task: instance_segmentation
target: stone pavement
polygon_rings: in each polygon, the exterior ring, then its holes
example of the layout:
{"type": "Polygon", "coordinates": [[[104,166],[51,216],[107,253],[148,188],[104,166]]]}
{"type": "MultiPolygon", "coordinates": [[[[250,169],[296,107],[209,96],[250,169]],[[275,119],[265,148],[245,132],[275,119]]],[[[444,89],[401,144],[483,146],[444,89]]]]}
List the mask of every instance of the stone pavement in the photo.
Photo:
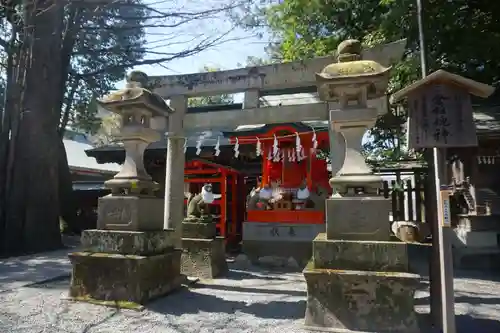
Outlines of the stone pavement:
{"type": "MultiPolygon", "coordinates": [[[[231,272],[226,278],[202,282],[152,303],[142,312],[119,310],[81,303],[74,303],[65,299],[68,290],[70,266],[65,254],[70,250],[61,251],[35,256],[0,261],[0,333],[19,333],[45,332],[56,333],[114,333],[118,332],[165,333],[253,332],[271,333],[276,332],[305,333],[302,327],[304,317],[306,293],[302,274],[269,272],[253,267],[243,266],[239,263],[231,264],[231,272]]],[[[457,326],[460,333],[500,333],[500,279],[486,279],[480,272],[466,275],[460,271],[461,276],[455,279],[457,326]]],[[[422,291],[417,294],[417,311],[428,314],[428,292],[422,291]]],[[[421,333],[433,332],[425,329],[421,333]]]]}

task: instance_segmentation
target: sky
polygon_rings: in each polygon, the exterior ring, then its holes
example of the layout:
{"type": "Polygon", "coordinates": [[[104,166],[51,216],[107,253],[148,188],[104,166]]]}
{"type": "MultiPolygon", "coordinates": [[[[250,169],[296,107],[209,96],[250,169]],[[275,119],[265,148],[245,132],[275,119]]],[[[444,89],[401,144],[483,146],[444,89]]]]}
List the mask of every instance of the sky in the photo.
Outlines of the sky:
{"type": "MultiPolygon", "coordinates": [[[[161,65],[152,65],[140,66],[134,69],[143,71],[149,75],[162,75],[183,74],[199,72],[204,66],[217,67],[224,69],[231,69],[245,66],[248,56],[265,57],[265,47],[268,42],[267,37],[259,38],[252,33],[239,29],[234,29],[234,25],[225,14],[219,14],[211,18],[206,18],[183,24],[176,28],[155,27],[147,29],[147,37],[148,47],[157,52],[179,53],[196,45],[206,38],[214,38],[224,35],[223,39],[228,41],[197,54],[186,58],[177,59],[161,65]]],[[[169,11],[176,13],[183,11],[189,12],[206,10],[229,2],[231,0],[146,0],[151,6],[164,12],[169,11]]],[[[174,23],[179,21],[163,20],[154,23],[161,25],[174,23]]],[[[162,54],[147,56],[151,58],[163,57],[162,54]]]]}

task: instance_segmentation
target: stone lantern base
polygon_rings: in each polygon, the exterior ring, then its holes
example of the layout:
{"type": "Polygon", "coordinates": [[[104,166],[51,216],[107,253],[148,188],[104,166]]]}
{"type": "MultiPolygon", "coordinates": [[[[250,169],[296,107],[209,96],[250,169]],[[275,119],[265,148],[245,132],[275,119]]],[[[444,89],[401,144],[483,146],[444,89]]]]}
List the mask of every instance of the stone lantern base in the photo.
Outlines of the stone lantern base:
{"type": "Polygon", "coordinates": [[[196,222],[189,220],[182,222],[182,246],[183,250],[181,260],[181,271],[184,275],[206,279],[211,279],[225,274],[228,270],[225,254],[225,245],[223,237],[216,237],[216,224],[212,222],[196,222]]]}
{"type": "Polygon", "coordinates": [[[420,333],[419,326],[414,308],[414,294],[419,284],[420,276],[410,273],[408,251],[408,244],[390,241],[390,226],[389,221],[390,201],[382,197],[364,196],[341,197],[328,199],[326,205],[326,233],[320,233],[312,243],[312,259],[303,271],[307,285],[308,294],[305,321],[306,326],[310,329],[328,332],[357,333],[380,332],[403,333],[420,333]]]}
{"type": "Polygon", "coordinates": [[[304,271],[308,294],[305,318],[305,324],[308,329],[328,332],[351,333],[385,332],[398,333],[420,333],[418,321],[414,308],[413,296],[419,282],[419,275],[404,273],[384,273],[364,271],[348,271],[325,269],[316,269],[307,267],[304,271]]]}
{"type": "Polygon", "coordinates": [[[304,271],[308,293],[305,323],[310,329],[332,332],[385,332],[416,333],[420,332],[416,314],[414,310],[414,294],[419,284],[420,275],[405,273],[408,269],[408,253],[407,244],[398,242],[348,241],[327,239],[325,234],[319,234],[313,243],[313,258],[304,271]]]}
{"type": "Polygon", "coordinates": [[[185,282],[186,277],[180,274],[180,265],[181,251],[174,249],[172,239],[173,231],[169,230],[141,232],[125,231],[87,230],[82,233],[82,245],[85,251],[72,253],[68,255],[73,266],[69,297],[75,300],[127,308],[139,309],[147,302],[179,288],[185,282]]]}

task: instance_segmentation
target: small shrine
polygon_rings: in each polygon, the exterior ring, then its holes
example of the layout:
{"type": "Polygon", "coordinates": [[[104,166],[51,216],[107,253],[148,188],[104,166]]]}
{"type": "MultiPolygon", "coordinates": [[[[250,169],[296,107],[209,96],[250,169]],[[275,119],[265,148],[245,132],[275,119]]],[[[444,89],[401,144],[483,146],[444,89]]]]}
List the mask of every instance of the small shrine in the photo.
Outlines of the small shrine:
{"type": "Polygon", "coordinates": [[[369,107],[367,100],[385,97],[389,76],[389,69],[374,61],[361,59],[362,50],[361,43],[356,40],[348,40],[338,44],[338,62],[327,66],[317,76],[317,85],[321,99],[327,102],[338,102],[338,108],[330,110],[331,135],[339,145],[332,145],[332,177],[329,182],[333,189],[333,196],[326,201],[326,233],[319,233],[312,243],[312,258],[304,270],[308,296],[305,318],[305,325],[311,329],[335,332],[402,332],[415,333],[420,332],[414,307],[414,294],[419,282],[419,276],[409,272],[408,244],[390,241],[389,219],[390,201],[379,195],[378,191],[382,186],[382,178],[373,174],[360,153],[363,134],[374,124],[379,114],[384,111],[369,107]]]}
{"type": "Polygon", "coordinates": [[[329,191],[327,164],[324,151],[328,149],[328,133],[325,127],[314,127],[301,123],[293,124],[267,125],[259,129],[241,129],[236,132],[225,133],[230,139],[232,145],[255,147],[254,155],[261,160],[261,174],[256,186],[250,193],[247,200],[246,218],[243,224],[243,252],[254,261],[271,256],[295,259],[299,263],[305,263],[311,255],[310,242],[320,230],[324,230],[324,203],[329,191]]]}
{"type": "Polygon", "coordinates": [[[180,287],[185,279],[180,273],[181,250],[174,248],[174,230],[163,230],[163,213],[164,199],[156,197],[153,193],[159,186],[144,169],[143,158],[144,151],[149,144],[159,140],[161,136],[160,130],[165,128],[166,120],[172,112],[163,99],[144,88],[148,76],[140,72],[132,72],[127,78],[126,87],[109,95],[98,101],[101,106],[121,116],[121,124],[117,138],[124,148],[126,155],[121,171],[112,179],[105,182],[105,186],[111,190],[110,194],[99,199],[97,230],[84,230],[81,237],[82,251],[69,254],[73,268],[70,289],[70,297],[79,301],[86,301],[98,304],[138,308],[151,299],[161,296],[180,287]]]}

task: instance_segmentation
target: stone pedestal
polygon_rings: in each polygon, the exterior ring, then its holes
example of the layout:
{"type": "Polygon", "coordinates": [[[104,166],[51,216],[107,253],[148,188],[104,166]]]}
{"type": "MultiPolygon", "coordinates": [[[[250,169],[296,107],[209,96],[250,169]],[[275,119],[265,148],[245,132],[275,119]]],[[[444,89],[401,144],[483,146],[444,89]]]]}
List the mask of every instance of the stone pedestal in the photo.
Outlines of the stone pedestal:
{"type": "Polygon", "coordinates": [[[304,272],[308,290],[308,295],[305,322],[309,328],[322,331],[337,332],[390,332],[419,333],[418,321],[414,309],[414,294],[419,284],[419,275],[409,273],[408,244],[389,241],[389,200],[378,197],[343,197],[327,199],[327,220],[326,233],[319,234],[315,239],[312,246],[313,256],[304,272]]]}
{"type": "Polygon", "coordinates": [[[100,230],[87,230],[82,233],[82,245],[84,252],[71,253],[69,257],[73,267],[69,294],[71,298],[81,301],[86,301],[98,304],[130,308],[139,308],[149,300],[162,296],[180,287],[186,277],[180,274],[180,267],[181,251],[173,248],[173,242],[172,231],[167,230],[143,232],[100,230]]]}
{"type": "Polygon", "coordinates": [[[130,196],[108,195],[98,199],[98,217],[97,228],[100,229],[129,231],[140,230],[163,230],[163,214],[164,204],[162,199],[154,197],[144,196],[130,196]]]}
{"type": "Polygon", "coordinates": [[[272,262],[272,264],[266,266],[282,266],[279,268],[287,268],[299,271],[306,266],[312,255],[312,248],[311,243],[318,233],[325,232],[325,224],[287,223],[243,222],[243,231],[242,252],[255,264],[260,264],[272,262]]]}
{"type": "Polygon", "coordinates": [[[190,222],[183,221],[182,226],[182,231],[183,235],[182,242],[181,273],[186,275],[206,279],[211,279],[225,274],[228,270],[225,254],[225,245],[223,237],[216,237],[216,223],[190,222]]]}
{"type": "Polygon", "coordinates": [[[153,192],[159,187],[144,170],[143,155],[147,146],[161,138],[158,124],[166,122],[166,118],[173,112],[162,98],[144,88],[148,80],[147,75],[141,72],[132,72],[127,78],[127,84],[125,88],[112,93],[97,102],[102,106],[120,116],[119,132],[114,137],[124,145],[126,156],[120,172],[112,179],[105,182],[105,186],[111,190],[111,194],[99,199],[97,229],[84,231],[81,237],[83,252],[69,254],[73,266],[70,290],[70,298],[106,305],[116,305],[122,307],[139,307],[146,302],[180,287],[185,278],[180,272],[181,251],[173,248],[177,242],[175,229],[163,230],[164,200],[154,197],[153,192]]]}

